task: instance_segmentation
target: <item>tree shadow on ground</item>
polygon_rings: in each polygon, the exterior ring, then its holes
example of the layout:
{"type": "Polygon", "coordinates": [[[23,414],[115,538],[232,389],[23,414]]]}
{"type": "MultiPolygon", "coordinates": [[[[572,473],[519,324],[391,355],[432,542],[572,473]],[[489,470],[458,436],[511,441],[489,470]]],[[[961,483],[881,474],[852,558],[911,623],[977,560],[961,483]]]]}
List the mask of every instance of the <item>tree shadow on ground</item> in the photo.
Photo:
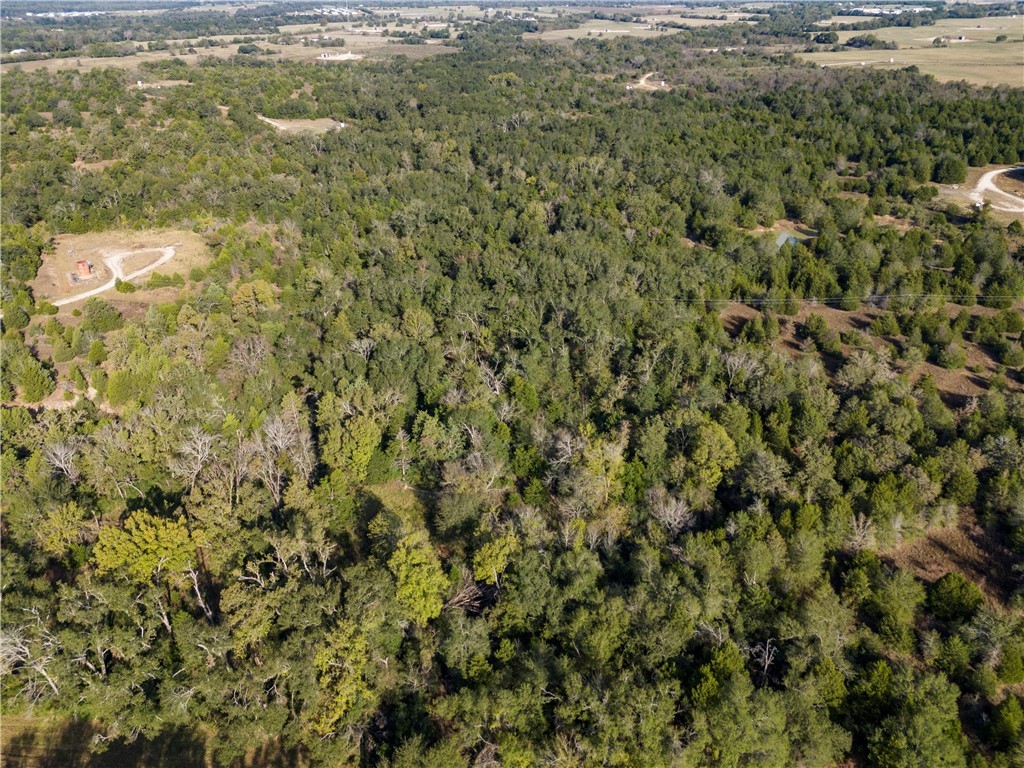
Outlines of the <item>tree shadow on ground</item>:
{"type": "Polygon", "coordinates": [[[5,718],[0,758],[5,768],[127,768],[133,766],[145,766],[149,768],[205,768],[205,745],[201,735],[188,728],[172,728],[153,738],[140,738],[131,743],[113,742],[101,751],[94,751],[93,742],[100,729],[92,723],[82,720],[71,720],[58,723],[40,720],[38,725],[26,723],[20,718],[5,718]]]}
{"type": "MultiPolygon", "coordinates": [[[[5,715],[0,726],[0,765],[4,768],[208,768],[207,755],[210,737],[198,729],[181,726],[168,728],[158,735],[150,738],[140,738],[132,742],[114,741],[97,751],[93,746],[96,735],[103,732],[101,727],[88,721],[5,715]]],[[[233,768],[305,768],[311,764],[308,751],[300,747],[290,748],[284,746],[278,738],[253,747],[232,763],[233,768]]]]}

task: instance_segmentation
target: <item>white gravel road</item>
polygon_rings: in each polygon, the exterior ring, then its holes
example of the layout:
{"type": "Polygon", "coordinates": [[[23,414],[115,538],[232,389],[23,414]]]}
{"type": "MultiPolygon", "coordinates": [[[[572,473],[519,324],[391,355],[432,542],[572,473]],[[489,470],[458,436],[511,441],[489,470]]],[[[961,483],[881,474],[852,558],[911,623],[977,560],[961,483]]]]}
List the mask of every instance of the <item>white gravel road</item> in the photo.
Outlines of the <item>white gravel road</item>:
{"type": "Polygon", "coordinates": [[[986,201],[984,195],[986,192],[994,198],[989,201],[994,210],[1012,213],[1024,213],[1024,201],[1017,197],[998,188],[994,182],[996,176],[1019,169],[1017,168],[991,170],[983,175],[974,189],[969,195],[975,203],[982,204],[986,201]]]}

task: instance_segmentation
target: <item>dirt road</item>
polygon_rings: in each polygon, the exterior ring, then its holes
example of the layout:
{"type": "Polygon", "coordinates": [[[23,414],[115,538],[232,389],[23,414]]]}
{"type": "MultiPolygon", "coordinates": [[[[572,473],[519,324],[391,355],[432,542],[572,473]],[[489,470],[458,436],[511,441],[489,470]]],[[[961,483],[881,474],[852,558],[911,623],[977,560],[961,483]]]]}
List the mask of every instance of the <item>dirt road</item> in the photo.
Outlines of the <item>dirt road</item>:
{"type": "Polygon", "coordinates": [[[660,90],[671,90],[670,86],[664,85],[665,81],[659,79],[659,84],[651,84],[650,79],[654,77],[656,73],[652,71],[645,74],[641,77],[635,87],[639,90],[659,91],[660,90]]]}
{"type": "Polygon", "coordinates": [[[987,172],[980,179],[975,188],[969,195],[976,204],[983,204],[985,200],[984,193],[989,193],[994,199],[989,201],[992,208],[1003,212],[1024,214],[1024,201],[1013,195],[998,188],[993,181],[996,176],[1019,169],[1010,167],[1009,169],[999,169],[987,172]]]}
{"type": "Polygon", "coordinates": [[[53,305],[58,307],[84,300],[91,297],[96,296],[114,287],[117,280],[128,281],[143,275],[170,261],[174,257],[177,247],[181,244],[176,244],[160,248],[149,248],[125,251],[117,251],[102,257],[103,262],[111,272],[112,277],[105,283],[97,287],[76,295],[53,301],[53,305]],[[156,261],[127,275],[123,271],[123,261],[129,257],[155,251],[163,253],[156,261]]]}

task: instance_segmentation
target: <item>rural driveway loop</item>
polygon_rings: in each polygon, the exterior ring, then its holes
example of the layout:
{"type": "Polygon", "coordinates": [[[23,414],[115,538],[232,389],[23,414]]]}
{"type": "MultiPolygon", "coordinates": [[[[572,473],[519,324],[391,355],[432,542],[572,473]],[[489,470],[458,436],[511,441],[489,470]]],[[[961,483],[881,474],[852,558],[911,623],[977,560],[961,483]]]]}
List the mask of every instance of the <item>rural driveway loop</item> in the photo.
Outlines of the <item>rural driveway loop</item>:
{"type": "Polygon", "coordinates": [[[128,251],[118,251],[102,258],[103,263],[110,270],[112,275],[111,279],[102,285],[82,293],[51,302],[58,307],[84,300],[98,295],[114,287],[118,280],[129,281],[145,274],[168,262],[173,258],[180,243],[160,248],[150,248],[128,251]],[[151,251],[162,251],[162,256],[152,263],[125,276],[122,267],[123,263],[126,258],[151,251]]]}
{"type": "Polygon", "coordinates": [[[985,203],[984,193],[987,192],[999,199],[999,203],[990,201],[992,208],[999,211],[1013,213],[1024,213],[1024,201],[1011,194],[1000,189],[996,186],[993,180],[996,176],[1013,171],[1024,170],[1024,165],[1012,168],[1000,169],[987,172],[981,177],[973,191],[969,195],[972,200],[979,205],[985,203]]]}

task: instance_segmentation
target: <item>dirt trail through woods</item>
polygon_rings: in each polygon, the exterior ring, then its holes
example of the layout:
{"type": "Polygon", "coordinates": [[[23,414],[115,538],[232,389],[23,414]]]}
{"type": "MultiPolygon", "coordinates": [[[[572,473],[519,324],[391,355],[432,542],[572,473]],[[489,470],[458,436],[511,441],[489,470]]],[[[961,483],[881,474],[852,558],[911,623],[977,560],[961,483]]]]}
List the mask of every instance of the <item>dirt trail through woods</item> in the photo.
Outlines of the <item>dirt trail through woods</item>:
{"type": "Polygon", "coordinates": [[[977,205],[985,202],[984,193],[988,193],[999,202],[990,201],[992,209],[1010,213],[1024,213],[1024,201],[1012,194],[999,189],[994,182],[995,176],[1022,169],[1020,168],[999,169],[987,172],[981,177],[976,186],[969,196],[977,205]]]}
{"type": "Polygon", "coordinates": [[[671,90],[670,86],[666,85],[664,80],[659,79],[659,84],[654,84],[649,81],[658,73],[653,71],[645,74],[641,77],[635,87],[639,90],[648,90],[652,91],[667,90],[671,90]]]}
{"type": "Polygon", "coordinates": [[[58,307],[84,300],[91,297],[96,296],[114,287],[117,280],[129,281],[141,276],[163,265],[173,258],[180,243],[169,246],[119,251],[115,251],[102,257],[103,264],[111,271],[111,278],[104,284],[79,294],[53,301],[53,305],[58,307]],[[127,258],[150,252],[162,252],[160,258],[148,265],[126,275],[123,270],[123,263],[127,258]]]}

